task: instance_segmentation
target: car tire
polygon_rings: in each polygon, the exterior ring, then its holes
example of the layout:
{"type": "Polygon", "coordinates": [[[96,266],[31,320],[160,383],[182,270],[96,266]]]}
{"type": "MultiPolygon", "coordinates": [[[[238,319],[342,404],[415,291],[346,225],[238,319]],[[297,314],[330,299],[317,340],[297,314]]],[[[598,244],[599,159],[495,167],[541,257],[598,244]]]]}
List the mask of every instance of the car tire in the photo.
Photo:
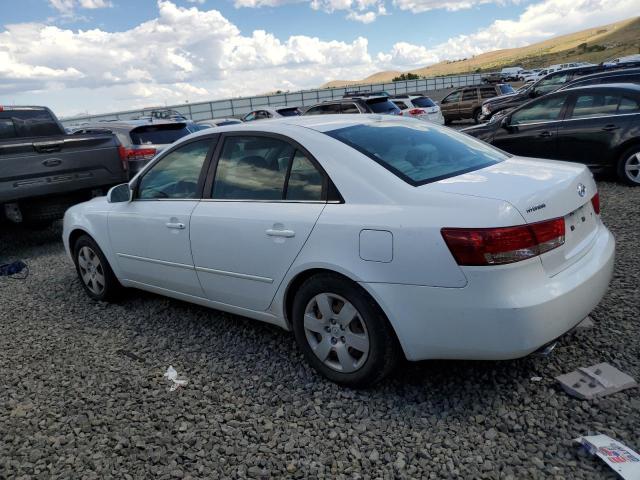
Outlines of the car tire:
{"type": "Polygon", "coordinates": [[[640,145],[634,145],[623,153],[619,159],[617,165],[617,175],[620,181],[631,186],[640,186],[640,145]]]}
{"type": "Polygon", "coordinates": [[[445,117],[444,120],[444,125],[449,126],[447,125],[451,125],[452,121],[452,120],[445,117]]]}
{"type": "Polygon", "coordinates": [[[292,311],[292,325],[296,340],[308,363],[318,372],[333,382],[353,388],[362,388],[370,386],[380,381],[393,371],[401,356],[400,346],[393,330],[382,310],[364,289],[346,278],[332,274],[317,274],[305,281],[295,294],[292,311]]]}
{"type": "Polygon", "coordinates": [[[475,109],[473,113],[473,120],[475,124],[479,124],[480,122],[481,109],[475,109]]]}
{"type": "Polygon", "coordinates": [[[83,235],[78,238],[73,247],[73,258],[79,279],[87,295],[94,300],[107,302],[117,300],[121,294],[122,288],[102,251],[93,239],[87,235],[83,235]]]}

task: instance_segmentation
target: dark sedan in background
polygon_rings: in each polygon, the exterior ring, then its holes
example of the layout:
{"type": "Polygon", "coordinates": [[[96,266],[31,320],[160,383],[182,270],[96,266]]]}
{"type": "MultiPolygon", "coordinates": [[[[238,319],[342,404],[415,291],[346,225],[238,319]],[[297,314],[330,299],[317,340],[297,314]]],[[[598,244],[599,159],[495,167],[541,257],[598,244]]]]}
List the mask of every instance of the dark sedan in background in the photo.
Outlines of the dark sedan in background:
{"type": "Polygon", "coordinates": [[[531,101],[502,117],[488,123],[464,129],[463,132],[485,141],[508,152],[522,156],[572,161],[584,163],[594,170],[614,169],[621,181],[634,186],[640,185],[640,85],[627,83],[594,85],[558,91],[531,101]]]}

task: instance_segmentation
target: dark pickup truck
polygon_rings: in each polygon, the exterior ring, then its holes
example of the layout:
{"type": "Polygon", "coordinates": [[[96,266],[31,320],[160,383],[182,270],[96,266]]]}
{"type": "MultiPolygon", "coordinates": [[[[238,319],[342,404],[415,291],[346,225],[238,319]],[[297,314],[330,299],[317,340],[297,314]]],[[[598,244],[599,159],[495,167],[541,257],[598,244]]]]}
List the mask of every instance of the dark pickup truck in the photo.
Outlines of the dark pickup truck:
{"type": "Polygon", "coordinates": [[[46,107],[0,107],[0,219],[4,216],[14,223],[46,224],[63,217],[65,211],[69,206],[89,199],[93,196],[105,194],[108,188],[128,180],[127,161],[120,156],[120,145],[115,135],[102,133],[92,134],[69,135],[52,112],[46,107]]]}

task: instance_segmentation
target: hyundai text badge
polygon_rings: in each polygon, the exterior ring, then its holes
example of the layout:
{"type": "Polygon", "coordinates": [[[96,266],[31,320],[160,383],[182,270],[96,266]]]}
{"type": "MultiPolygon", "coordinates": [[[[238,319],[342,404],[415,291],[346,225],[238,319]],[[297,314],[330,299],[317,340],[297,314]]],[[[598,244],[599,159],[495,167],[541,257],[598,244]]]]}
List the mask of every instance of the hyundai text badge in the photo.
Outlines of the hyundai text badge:
{"type": "Polygon", "coordinates": [[[586,187],[584,184],[580,183],[579,183],[577,187],[577,191],[579,196],[582,197],[584,197],[586,193],[586,187]]]}

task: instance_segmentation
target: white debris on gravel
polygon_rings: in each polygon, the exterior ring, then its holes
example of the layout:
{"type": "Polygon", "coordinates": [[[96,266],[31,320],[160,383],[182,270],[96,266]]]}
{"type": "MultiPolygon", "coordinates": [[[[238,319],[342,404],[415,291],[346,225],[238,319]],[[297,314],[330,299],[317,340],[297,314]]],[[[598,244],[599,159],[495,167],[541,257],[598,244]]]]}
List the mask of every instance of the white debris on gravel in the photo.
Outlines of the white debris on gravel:
{"type": "Polygon", "coordinates": [[[185,379],[179,379],[178,374],[174,367],[171,364],[167,369],[163,376],[173,383],[172,384],[169,390],[174,391],[178,389],[187,385],[188,381],[185,379]]]}
{"type": "Polygon", "coordinates": [[[581,367],[571,372],[555,377],[565,391],[569,394],[582,399],[592,399],[598,397],[602,397],[616,393],[626,389],[636,387],[637,383],[632,377],[619,370],[607,363],[600,363],[589,367],[581,367]]]}
{"type": "Polygon", "coordinates": [[[596,455],[601,459],[612,469],[625,480],[636,480],[640,479],[640,455],[630,448],[618,441],[606,435],[598,434],[600,435],[586,436],[575,439],[582,446],[592,455],[596,455]]]}

